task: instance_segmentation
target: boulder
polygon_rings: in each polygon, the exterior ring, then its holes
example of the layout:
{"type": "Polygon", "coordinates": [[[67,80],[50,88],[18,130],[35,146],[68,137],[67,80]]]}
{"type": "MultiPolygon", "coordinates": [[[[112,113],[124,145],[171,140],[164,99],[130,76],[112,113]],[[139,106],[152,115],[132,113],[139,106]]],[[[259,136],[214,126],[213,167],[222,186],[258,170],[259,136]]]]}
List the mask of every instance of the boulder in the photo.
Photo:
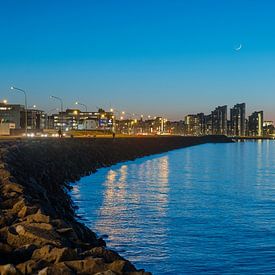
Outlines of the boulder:
{"type": "Polygon", "coordinates": [[[49,245],[47,245],[43,247],[35,250],[32,256],[32,259],[38,260],[39,259],[43,259],[48,262],[52,263],[56,263],[64,261],[78,260],[80,258],[79,257],[76,250],[71,248],[66,247],[62,248],[53,247],[49,245]]]}
{"type": "Polygon", "coordinates": [[[47,267],[43,269],[38,272],[38,275],[76,275],[76,272],[75,272],[68,267],[65,263],[59,263],[52,266],[47,267]]]}
{"type": "Polygon", "coordinates": [[[108,270],[106,271],[97,273],[94,275],[117,275],[117,273],[112,272],[114,271],[108,270]]]}
{"type": "Polygon", "coordinates": [[[126,272],[135,272],[136,270],[134,266],[128,261],[122,260],[117,260],[109,264],[108,265],[108,269],[109,269],[115,272],[120,274],[124,274],[126,272]]]}
{"type": "Polygon", "coordinates": [[[47,262],[43,260],[37,261],[31,259],[25,262],[21,263],[17,265],[16,266],[17,270],[18,270],[23,274],[36,274],[38,270],[40,270],[47,266],[48,263],[47,262]]]}
{"type": "Polygon", "coordinates": [[[14,192],[20,194],[22,194],[24,190],[22,186],[23,185],[16,184],[18,183],[13,183],[6,180],[5,180],[1,191],[4,196],[10,194],[8,193],[14,192]]]}
{"type": "Polygon", "coordinates": [[[29,215],[35,214],[38,210],[39,209],[35,206],[24,206],[18,213],[18,217],[21,218],[23,218],[29,215]]]}
{"type": "Polygon", "coordinates": [[[26,199],[21,197],[18,201],[15,202],[12,208],[12,212],[17,214],[23,207],[27,205],[27,201],[25,200],[26,199]]]}
{"type": "Polygon", "coordinates": [[[20,274],[16,268],[13,266],[15,265],[9,264],[5,265],[0,265],[0,274],[3,275],[18,275],[20,274]]]}
{"type": "Polygon", "coordinates": [[[29,225],[23,224],[21,223],[15,227],[15,230],[8,230],[7,243],[10,245],[14,247],[18,247],[29,244],[33,244],[37,246],[42,246],[48,244],[59,246],[61,245],[61,242],[59,237],[57,233],[55,232],[50,224],[42,223],[33,223],[29,225]]]}
{"type": "Polygon", "coordinates": [[[30,215],[26,217],[26,221],[32,223],[30,222],[43,223],[49,223],[50,221],[50,217],[41,213],[41,210],[38,210],[38,212],[34,214],[30,215]]]}
{"type": "Polygon", "coordinates": [[[30,259],[33,253],[37,247],[36,245],[32,244],[27,244],[29,245],[25,245],[14,250],[12,254],[13,256],[13,262],[19,263],[20,262],[24,262],[30,259]]]}
{"type": "Polygon", "coordinates": [[[107,250],[103,247],[95,247],[90,250],[86,251],[83,254],[82,252],[83,257],[88,257],[90,256],[94,258],[100,258],[104,259],[105,264],[106,263],[110,263],[117,260],[124,260],[119,254],[114,251],[110,250],[107,250]]]}
{"type": "Polygon", "coordinates": [[[94,274],[99,272],[106,271],[106,266],[103,261],[102,259],[98,259],[88,258],[89,259],[73,261],[68,261],[64,262],[68,267],[74,271],[79,273],[80,274],[94,274]]]}

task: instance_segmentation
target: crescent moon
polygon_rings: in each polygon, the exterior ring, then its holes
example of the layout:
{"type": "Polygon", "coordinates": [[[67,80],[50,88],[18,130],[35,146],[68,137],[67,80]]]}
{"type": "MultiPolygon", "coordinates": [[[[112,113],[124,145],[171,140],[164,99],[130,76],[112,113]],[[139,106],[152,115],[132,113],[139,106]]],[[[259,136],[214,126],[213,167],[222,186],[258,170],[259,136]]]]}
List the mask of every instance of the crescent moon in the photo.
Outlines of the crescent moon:
{"type": "Polygon", "coordinates": [[[242,49],[242,44],[240,44],[236,49],[235,47],[235,51],[238,51],[242,49]]]}

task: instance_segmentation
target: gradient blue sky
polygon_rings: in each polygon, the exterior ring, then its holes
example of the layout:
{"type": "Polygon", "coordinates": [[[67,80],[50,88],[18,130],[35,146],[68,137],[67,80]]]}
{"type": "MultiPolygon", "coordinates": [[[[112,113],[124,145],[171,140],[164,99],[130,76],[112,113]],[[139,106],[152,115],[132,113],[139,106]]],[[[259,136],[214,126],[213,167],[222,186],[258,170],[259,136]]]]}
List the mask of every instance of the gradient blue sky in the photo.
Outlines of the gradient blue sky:
{"type": "Polygon", "coordinates": [[[13,102],[24,102],[21,94],[12,94],[8,88],[12,85],[28,90],[30,104],[35,104],[46,111],[58,105],[49,99],[49,95],[53,94],[64,98],[65,106],[72,107],[75,100],[83,101],[93,109],[97,106],[108,108],[112,105],[117,109],[154,115],[164,115],[171,119],[181,119],[186,113],[208,112],[216,106],[226,104],[230,106],[239,102],[246,102],[248,111],[264,109],[266,119],[275,119],[275,1],[266,0],[129,0],[51,1],[33,0],[11,0],[1,1],[0,12],[0,98],[6,98],[13,102]],[[240,43],[244,44],[242,50],[238,52],[233,50],[240,43]]]}

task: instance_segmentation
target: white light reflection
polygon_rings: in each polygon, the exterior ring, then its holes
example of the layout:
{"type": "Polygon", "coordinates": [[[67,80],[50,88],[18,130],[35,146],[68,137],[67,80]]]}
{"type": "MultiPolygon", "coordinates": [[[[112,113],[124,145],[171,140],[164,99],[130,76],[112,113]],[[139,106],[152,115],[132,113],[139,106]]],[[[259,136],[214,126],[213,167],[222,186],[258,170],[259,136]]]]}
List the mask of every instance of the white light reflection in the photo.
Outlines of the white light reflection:
{"type": "Polygon", "coordinates": [[[108,244],[112,248],[119,250],[126,250],[128,259],[133,259],[138,262],[142,254],[148,253],[157,259],[168,257],[165,249],[159,251],[159,245],[167,242],[167,236],[168,232],[167,219],[169,192],[168,178],[169,174],[169,159],[167,155],[162,157],[151,159],[137,163],[132,163],[122,166],[117,169],[108,171],[104,184],[105,188],[102,205],[99,211],[99,216],[95,225],[96,231],[109,236],[108,244]],[[140,243],[141,238],[147,243],[140,243]],[[148,246],[152,250],[148,252],[148,246]]]}

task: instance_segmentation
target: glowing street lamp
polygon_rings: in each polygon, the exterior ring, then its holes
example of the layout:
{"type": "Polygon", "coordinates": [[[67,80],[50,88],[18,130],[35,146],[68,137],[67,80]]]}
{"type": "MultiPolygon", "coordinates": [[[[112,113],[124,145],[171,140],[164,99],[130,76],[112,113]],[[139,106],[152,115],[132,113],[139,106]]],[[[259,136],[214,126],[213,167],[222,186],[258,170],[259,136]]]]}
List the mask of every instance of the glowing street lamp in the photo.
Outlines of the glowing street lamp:
{"type": "Polygon", "coordinates": [[[4,104],[7,104],[8,102],[5,98],[3,101],[4,104]]]}
{"type": "Polygon", "coordinates": [[[84,104],[77,101],[76,100],[75,105],[80,105],[85,107],[85,111],[88,112],[88,108],[87,105],[84,104]]]}
{"type": "Polygon", "coordinates": [[[10,89],[14,91],[20,92],[24,94],[25,102],[25,134],[27,137],[27,94],[25,90],[11,86],[10,89]]]}
{"type": "Polygon", "coordinates": [[[33,108],[34,109],[38,106],[34,105],[31,105],[33,106],[28,106],[29,109],[33,108]]]}

